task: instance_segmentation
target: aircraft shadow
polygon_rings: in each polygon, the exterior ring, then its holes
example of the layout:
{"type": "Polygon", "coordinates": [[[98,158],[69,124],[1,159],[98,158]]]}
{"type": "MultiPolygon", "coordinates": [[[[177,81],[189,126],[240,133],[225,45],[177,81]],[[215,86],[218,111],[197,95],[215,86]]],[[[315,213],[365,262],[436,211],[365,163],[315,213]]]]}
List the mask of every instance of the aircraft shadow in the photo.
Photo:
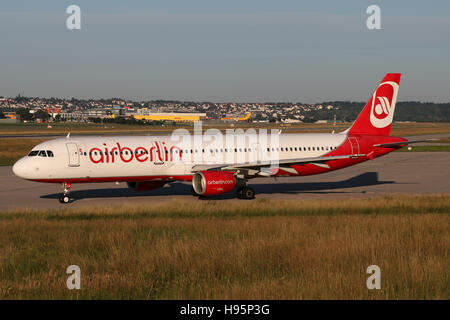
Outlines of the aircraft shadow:
{"type": "MultiPolygon", "coordinates": [[[[328,194],[331,193],[355,193],[350,191],[341,191],[340,189],[379,185],[384,184],[393,184],[397,182],[393,181],[380,181],[378,177],[378,172],[368,172],[356,176],[346,180],[333,182],[316,182],[294,183],[265,183],[251,184],[257,194],[266,194],[285,193],[289,194],[306,193],[328,194]]],[[[75,200],[94,198],[115,198],[159,196],[190,195],[191,184],[181,183],[171,183],[169,187],[146,191],[137,191],[127,188],[110,188],[79,190],[75,190],[70,193],[71,197],[75,200]]],[[[207,200],[222,199],[231,199],[236,197],[235,192],[231,192],[215,197],[208,197],[207,200]]],[[[60,193],[41,195],[41,198],[48,199],[57,199],[60,195],[60,193]]],[[[358,191],[363,193],[366,191],[358,191]]]]}

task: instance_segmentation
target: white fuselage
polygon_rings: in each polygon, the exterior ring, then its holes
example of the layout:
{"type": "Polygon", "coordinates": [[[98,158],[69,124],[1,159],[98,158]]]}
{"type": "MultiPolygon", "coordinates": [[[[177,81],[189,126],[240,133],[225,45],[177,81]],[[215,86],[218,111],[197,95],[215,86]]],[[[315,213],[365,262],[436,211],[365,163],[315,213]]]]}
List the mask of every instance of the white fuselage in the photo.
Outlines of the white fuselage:
{"type": "Polygon", "coordinates": [[[263,136],[256,134],[244,135],[240,134],[215,136],[211,135],[195,136],[191,135],[169,136],[120,136],[110,137],[84,136],[54,139],[40,144],[31,150],[38,154],[31,156],[25,156],[16,163],[13,170],[16,175],[29,180],[48,180],[83,179],[87,182],[91,179],[100,181],[104,178],[120,181],[133,180],[134,177],[150,177],[154,176],[169,177],[192,176],[192,167],[202,165],[249,163],[260,161],[271,161],[315,157],[327,154],[344,143],[347,138],[346,134],[280,134],[263,136]]]}

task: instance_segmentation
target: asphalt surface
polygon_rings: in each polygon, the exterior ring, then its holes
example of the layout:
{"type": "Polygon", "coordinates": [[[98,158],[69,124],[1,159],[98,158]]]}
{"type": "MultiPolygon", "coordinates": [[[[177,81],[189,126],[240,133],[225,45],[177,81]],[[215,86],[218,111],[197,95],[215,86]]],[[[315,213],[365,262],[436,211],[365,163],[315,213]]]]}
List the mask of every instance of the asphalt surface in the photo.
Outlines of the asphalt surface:
{"type": "MultiPolygon", "coordinates": [[[[450,152],[394,152],[383,157],[351,167],[319,175],[301,177],[279,178],[259,178],[251,180],[249,184],[255,189],[258,198],[281,199],[323,199],[383,196],[387,194],[415,194],[450,193],[450,152]]],[[[117,205],[127,203],[147,205],[181,199],[192,201],[201,201],[190,194],[190,183],[173,183],[166,187],[152,191],[140,192],[128,189],[125,183],[116,184],[109,183],[76,184],[71,187],[71,197],[75,200],[69,204],[60,204],[57,199],[63,188],[58,184],[51,184],[26,181],[14,176],[10,167],[0,167],[0,211],[22,208],[60,208],[105,205],[117,205]]],[[[247,201],[236,199],[235,191],[210,199],[218,201],[247,201]]]]}

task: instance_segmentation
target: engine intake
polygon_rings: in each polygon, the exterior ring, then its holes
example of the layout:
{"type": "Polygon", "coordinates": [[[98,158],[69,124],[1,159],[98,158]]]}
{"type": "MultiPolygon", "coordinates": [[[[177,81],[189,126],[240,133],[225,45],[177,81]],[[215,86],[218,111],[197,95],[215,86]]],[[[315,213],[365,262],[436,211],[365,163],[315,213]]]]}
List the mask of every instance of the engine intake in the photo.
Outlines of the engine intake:
{"type": "Polygon", "coordinates": [[[236,180],[234,174],[229,172],[215,171],[202,171],[194,174],[192,181],[193,187],[195,192],[200,195],[206,196],[210,196],[222,194],[233,190],[236,184],[236,180]]]}

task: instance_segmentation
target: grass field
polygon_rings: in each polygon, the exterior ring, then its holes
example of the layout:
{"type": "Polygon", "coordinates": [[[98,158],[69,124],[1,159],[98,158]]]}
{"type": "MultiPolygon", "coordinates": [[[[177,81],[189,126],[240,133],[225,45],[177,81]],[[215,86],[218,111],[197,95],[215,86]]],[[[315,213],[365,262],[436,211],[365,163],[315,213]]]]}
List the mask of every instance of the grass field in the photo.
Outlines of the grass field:
{"type": "Polygon", "coordinates": [[[14,164],[17,160],[26,155],[27,155],[30,150],[36,145],[48,139],[19,138],[5,138],[0,140],[0,166],[10,165],[14,164]]]}
{"type": "Polygon", "coordinates": [[[190,203],[176,202],[149,207],[135,206],[86,208],[48,211],[19,210],[0,213],[0,299],[90,299],[363,299],[449,299],[450,275],[449,245],[450,241],[450,194],[424,196],[401,196],[372,199],[281,201],[259,200],[248,202],[227,203],[212,201],[190,203]],[[81,290],[66,290],[66,267],[73,264],[81,266],[81,290]],[[381,267],[381,290],[368,290],[366,268],[373,264],[381,267]]]}
{"type": "Polygon", "coordinates": [[[402,149],[397,150],[397,152],[450,152],[450,144],[448,145],[428,146],[419,146],[413,145],[411,146],[411,150],[408,150],[408,147],[400,148],[402,149]]]}
{"type": "MultiPolygon", "coordinates": [[[[50,134],[66,134],[70,132],[73,134],[93,134],[97,135],[114,133],[121,134],[140,134],[164,132],[169,132],[178,128],[185,128],[189,130],[193,130],[193,125],[189,124],[166,125],[162,126],[158,125],[145,126],[135,125],[107,124],[81,123],[52,123],[52,129],[47,128],[47,124],[29,123],[19,123],[15,124],[0,124],[0,136],[5,135],[24,135],[37,134],[41,135],[50,134]]],[[[337,132],[347,129],[352,123],[339,123],[335,126],[331,123],[305,123],[297,124],[265,123],[261,124],[257,123],[212,123],[204,122],[202,126],[204,130],[211,128],[216,128],[221,130],[243,128],[256,128],[281,129],[287,132],[330,132],[334,130],[337,132]]],[[[392,129],[392,135],[401,136],[450,133],[450,123],[394,123],[392,129]]]]}

